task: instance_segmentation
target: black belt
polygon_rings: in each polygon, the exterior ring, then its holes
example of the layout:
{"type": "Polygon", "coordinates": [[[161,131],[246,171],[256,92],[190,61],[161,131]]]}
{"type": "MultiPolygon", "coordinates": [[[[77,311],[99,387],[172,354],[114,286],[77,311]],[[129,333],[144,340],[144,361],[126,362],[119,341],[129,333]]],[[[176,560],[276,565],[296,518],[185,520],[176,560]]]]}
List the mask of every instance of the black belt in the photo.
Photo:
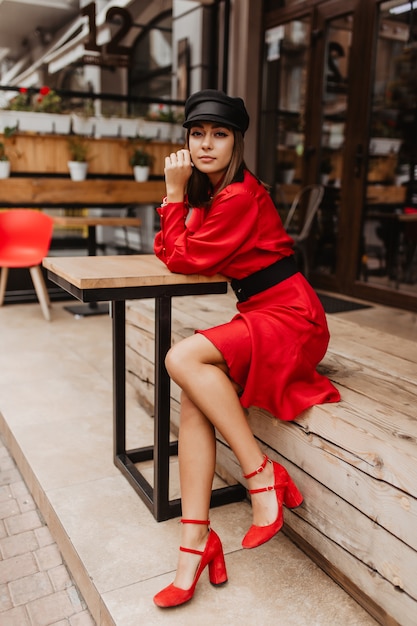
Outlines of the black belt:
{"type": "Polygon", "coordinates": [[[234,291],[239,302],[245,302],[252,296],[257,294],[283,281],[298,272],[295,260],[293,255],[281,259],[271,265],[248,276],[240,280],[236,279],[231,279],[231,286],[234,291]]]}

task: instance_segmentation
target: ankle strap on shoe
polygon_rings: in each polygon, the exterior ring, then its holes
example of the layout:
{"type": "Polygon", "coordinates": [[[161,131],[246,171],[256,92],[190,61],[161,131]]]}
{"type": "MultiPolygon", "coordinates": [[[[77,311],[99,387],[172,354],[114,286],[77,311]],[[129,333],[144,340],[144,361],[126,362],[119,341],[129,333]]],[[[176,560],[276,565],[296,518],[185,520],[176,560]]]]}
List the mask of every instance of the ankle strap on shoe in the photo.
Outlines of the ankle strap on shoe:
{"type": "Polygon", "coordinates": [[[201,551],[181,546],[179,548],[180,551],[197,555],[202,556],[204,552],[205,551],[201,551]]]}
{"type": "Polygon", "coordinates": [[[249,474],[243,475],[243,478],[247,479],[251,478],[260,473],[263,471],[268,461],[269,460],[267,455],[265,453],[264,458],[264,459],[261,465],[253,472],[249,474]]]}
{"type": "Polygon", "coordinates": [[[211,525],[209,520],[203,520],[185,519],[180,519],[181,523],[188,524],[211,525]]]}
{"type": "Polygon", "coordinates": [[[263,492],[271,491],[280,489],[282,486],[283,485],[276,484],[262,488],[248,490],[250,494],[255,494],[263,492]]]}

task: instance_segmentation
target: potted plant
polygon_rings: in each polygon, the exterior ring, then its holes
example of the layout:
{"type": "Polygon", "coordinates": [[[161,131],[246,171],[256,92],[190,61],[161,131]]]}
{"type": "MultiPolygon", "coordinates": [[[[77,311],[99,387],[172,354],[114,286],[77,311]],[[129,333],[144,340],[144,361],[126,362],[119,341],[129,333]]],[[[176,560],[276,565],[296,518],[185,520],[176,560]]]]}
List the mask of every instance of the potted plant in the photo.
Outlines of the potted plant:
{"type": "Polygon", "coordinates": [[[70,159],[68,162],[71,180],[78,181],[85,180],[88,168],[88,160],[87,162],[89,148],[87,140],[81,136],[71,136],[68,140],[68,147],[70,155],[70,159]]]}
{"type": "Polygon", "coordinates": [[[5,147],[4,143],[0,142],[0,179],[4,179],[9,177],[10,173],[10,162],[8,156],[7,156],[5,147]]]}
{"type": "Polygon", "coordinates": [[[173,141],[182,141],[184,136],[184,130],[182,126],[181,116],[177,112],[167,105],[161,103],[157,105],[151,105],[150,109],[144,119],[139,120],[139,134],[158,141],[168,142],[173,141]]]}
{"type": "Polygon", "coordinates": [[[134,150],[130,158],[129,162],[133,169],[134,177],[137,182],[143,182],[148,180],[150,169],[152,163],[153,157],[147,152],[143,148],[139,147],[134,150]]]}
{"type": "Polygon", "coordinates": [[[52,89],[47,86],[44,86],[39,89],[36,97],[31,94],[34,89],[20,88],[19,93],[9,102],[8,111],[10,120],[8,124],[18,125],[19,131],[68,134],[70,127],[71,119],[69,114],[63,114],[61,97],[52,89]]]}

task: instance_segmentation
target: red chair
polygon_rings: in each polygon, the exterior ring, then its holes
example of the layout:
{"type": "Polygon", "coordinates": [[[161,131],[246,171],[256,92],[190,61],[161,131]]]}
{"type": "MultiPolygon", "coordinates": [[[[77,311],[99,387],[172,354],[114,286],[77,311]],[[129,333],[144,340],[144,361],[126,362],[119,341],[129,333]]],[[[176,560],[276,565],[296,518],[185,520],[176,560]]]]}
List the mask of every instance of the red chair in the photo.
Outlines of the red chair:
{"type": "Polygon", "coordinates": [[[37,296],[41,306],[44,317],[50,322],[50,302],[49,297],[41,269],[42,259],[47,255],[52,237],[53,221],[51,217],[39,211],[24,209],[13,209],[8,211],[0,212],[0,306],[3,304],[9,268],[29,268],[37,296]]]}

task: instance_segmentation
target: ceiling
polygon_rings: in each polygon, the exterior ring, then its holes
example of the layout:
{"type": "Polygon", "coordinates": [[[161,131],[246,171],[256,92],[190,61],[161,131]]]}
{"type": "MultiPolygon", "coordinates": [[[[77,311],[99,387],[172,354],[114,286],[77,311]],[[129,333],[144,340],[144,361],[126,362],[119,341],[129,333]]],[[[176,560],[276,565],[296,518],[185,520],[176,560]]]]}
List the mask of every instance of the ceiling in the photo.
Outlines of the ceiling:
{"type": "Polygon", "coordinates": [[[0,0],[0,59],[7,57],[18,59],[29,48],[33,48],[42,43],[47,43],[50,31],[54,33],[78,15],[80,10],[80,0],[0,0]]]}

